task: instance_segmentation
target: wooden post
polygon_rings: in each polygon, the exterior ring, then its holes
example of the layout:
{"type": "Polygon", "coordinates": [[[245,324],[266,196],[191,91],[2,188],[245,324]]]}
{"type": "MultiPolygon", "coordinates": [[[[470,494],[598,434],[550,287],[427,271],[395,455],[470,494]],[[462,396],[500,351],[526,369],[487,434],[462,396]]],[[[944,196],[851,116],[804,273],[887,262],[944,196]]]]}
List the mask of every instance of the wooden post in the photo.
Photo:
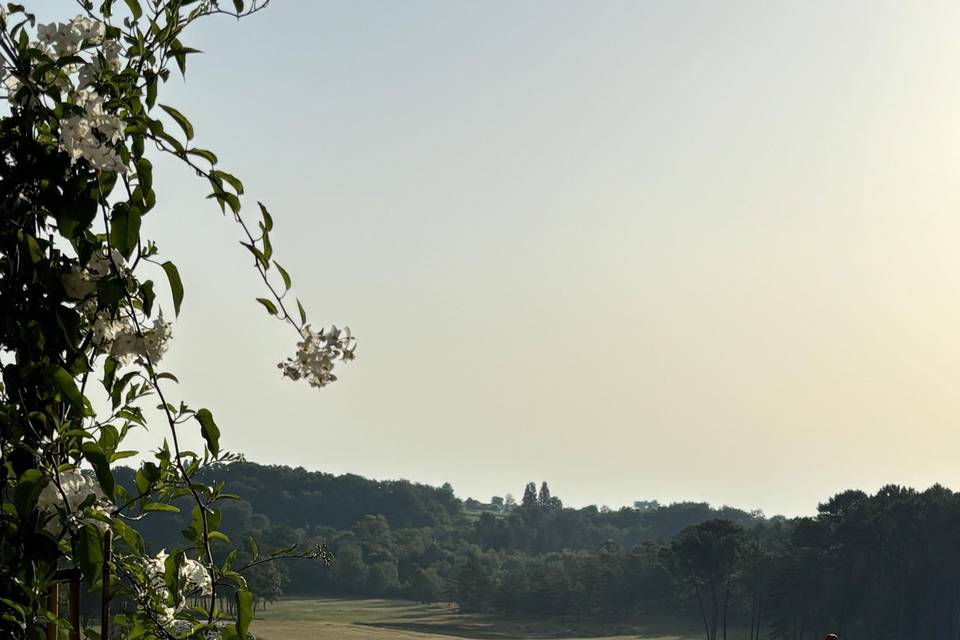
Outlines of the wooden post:
{"type": "Polygon", "coordinates": [[[108,640],[109,636],[109,621],[110,579],[111,574],[110,570],[110,566],[112,554],[112,530],[107,528],[104,538],[104,559],[102,572],[101,611],[101,640],[108,640]]]}
{"type": "MultiPolygon", "coordinates": [[[[59,588],[57,583],[53,583],[48,589],[46,609],[55,616],[59,616],[59,588]]],[[[46,635],[47,640],[57,640],[58,634],[58,630],[57,626],[53,621],[47,624],[46,635]]]]}
{"type": "Polygon", "coordinates": [[[69,584],[69,610],[70,622],[72,627],[70,633],[70,640],[80,640],[80,574],[78,570],[71,574],[69,584]]]}

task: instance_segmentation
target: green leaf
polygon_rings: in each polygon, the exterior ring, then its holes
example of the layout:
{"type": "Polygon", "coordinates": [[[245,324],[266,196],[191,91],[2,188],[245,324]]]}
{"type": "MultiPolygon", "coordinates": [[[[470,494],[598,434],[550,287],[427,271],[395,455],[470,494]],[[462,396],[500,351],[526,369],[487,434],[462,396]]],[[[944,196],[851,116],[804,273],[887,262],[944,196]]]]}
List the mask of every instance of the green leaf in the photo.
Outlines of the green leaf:
{"type": "Polygon", "coordinates": [[[176,152],[181,155],[185,153],[185,148],[183,144],[178,140],[165,132],[160,133],[155,135],[163,140],[173,147],[176,152]]]}
{"type": "Polygon", "coordinates": [[[249,537],[249,542],[251,549],[252,560],[255,561],[259,558],[259,548],[257,543],[253,537],[249,537]]]}
{"type": "Polygon", "coordinates": [[[206,197],[216,199],[221,208],[222,211],[225,211],[225,206],[229,206],[232,212],[236,214],[241,210],[241,206],[239,198],[234,194],[227,191],[217,186],[217,190],[206,197]]]}
{"type": "Polygon", "coordinates": [[[266,270],[269,265],[263,252],[258,248],[252,244],[241,241],[240,244],[249,250],[255,257],[260,265],[266,270]]]}
{"type": "Polygon", "coordinates": [[[279,272],[284,283],[285,289],[288,290],[291,288],[291,279],[287,271],[278,263],[274,262],[273,264],[279,272]]]}
{"type": "Polygon", "coordinates": [[[244,4],[243,0],[233,0],[233,3],[237,13],[242,13],[244,9],[244,4]]]}
{"type": "Polygon", "coordinates": [[[83,233],[85,229],[89,227],[99,212],[99,192],[97,187],[93,186],[89,190],[74,195],[70,198],[59,202],[54,212],[60,232],[66,238],[72,238],[83,233]]]}
{"type": "Polygon", "coordinates": [[[264,257],[267,262],[265,266],[265,270],[269,268],[269,261],[271,258],[273,252],[269,234],[267,231],[264,231],[262,238],[263,250],[262,250],[264,257]]]}
{"type": "Polygon", "coordinates": [[[89,584],[101,574],[104,557],[103,542],[99,530],[91,524],[86,524],[80,529],[77,547],[77,560],[89,584]]]}
{"type": "Polygon", "coordinates": [[[117,205],[114,209],[111,219],[111,243],[125,258],[129,259],[138,243],[141,223],[141,211],[135,206],[117,205]]]}
{"type": "Polygon", "coordinates": [[[181,532],[186,539],[193,542],[201,542],[203,533],[202,521],[202,517],[199,506],[194,506],[192,510],[192,516],[190,526],[181,532]]]}
{"type": "Polygon", "coordinates": [[[220,450],[219,443],[220,431],[216,424],[210,411],[205,408],[201,408],[193,417],[200,423],[202,436],[206,442],[208,448],[213,455],[217,456],[220,450]]]}
{"type": "Polygon", "coordinates": [[[178,39],[174,39],[170,49],[172,54],[175,59],[182,76],[185,77],[186,59],[186,52],[182,44],[178,39]]]}
{"type": "Polygon", "coordinates": [[[278,315],[278,310],[275,304],[271,301],[265,298],[257,298],[257,301],[265,307],[268,312],[272,315],[278,315]]]}
{"type": "Polygon", "coordinates": [[[306,324],[306,313],[303,306],[301,302],[297,298],[297,304],[301,322],[301,324],[306,324]]]}
{"type": "Polygon", "coordinates": [[[142,511],[147,512],[164,512],[179,513],[180,509],[174,505],[154,502],[151,502],[144,505],[142,511]]]}
{"type": "Polygon", "coordinates": [[[216,540],[222,541],[227,544],[230,544],[230,540],[227,535],[220,531],[211,531],[208,537],[211,541],[216,540]]]}
{"type": "Polygon", "coordinates": [[[17,231],[18,238],[24,243],[31,262],[35,264],[39,263],[42,260],[43,256],[42,252],[36,240],[32,235],[23,233],[22,231],[17,231]]]}
{"type": "Polygon", "coordinates": [[[128,546],[142,555],[144,552],[144,543],[142,538],[138,532],[124,523],[122,519],[113,519],[112,528],[118,533],[120,538],[126,542],[128,546]]]}
{"type": "Polygon", "coordinates": [[[148,461],[143,464],[142,470],[146,478],[151,482],[155,482],[160,479],[161,475],[161,471],[159,467],[155,464],[148,461]]]}
{"type": "Polygon", "coordinates": [[[93,415],[89,403],[80,391],[73,377],[64,368],[55,365],[50,371],[50,376],[57,386],[72,405],[85,416],[93,415]]]}
{"type": "Polygon", "coordinates": [[[124,283],[120,278],[109,278],[98,281],[96,286],[97,290],[97,296],[101,305],[111,306],[124,298],[126,291],[124,283]]]}
{"type": "Polygon", "coordinates": [[[148,73],[144,75],[147,79],[147,86],[146,84],[147,91],[146,100],[148,107],[152,108],[156,104],[158,88],[158,78],[156,74],[148,73]]]}
{"type": "Polygon", "coordinates": [[[239,589],[236,593],[236,601],[237,619],[235,627],[238,635],[242,639],[246,639],[250,623],[253,619],[252,600],[252,596],[251,592],[245,589],[239,589]]]}
{"type": "Polygon", "coordinates": [[[37,502],[40,493],[43,489],[46,483],[45,478],[39,469],[28,469],[19,477],[14,496],[14,500],[18,513],[23,517],[29,516],[37,502]]]}
{"type": "Polygon", "coordinates": [[[226,182],[233,188],[237,195],[243,195],[244,189],[242,182],[236,177],[229,173],[215,169],[211,174],[225,182],[226,182]]]}
{"type": "Polygon", "coordinates": [[[176,265],[170,261],[166,261],[162,265],[169,282],[173,299],[175,314],[179,315],[184,293],[182,282],[176,265]]]}
{"type": "Polygon", "coordinates": [[[204,159],[212,165],[216,165],[218,161],[218,157],[211,151],[201,148],[195,147],[187,150],[186,153],[189,155],[194,155],[204,159]]]}
{"type": "Polygon", "coordinates": [[[263,218],[264,227],[267,232],[271,231],[273,227],[273,220],[266,207],[262,203],[258,202],[259,207],[261,211],[263,218]]]}
{"type": "Polygon", "coordinates": [[[90,463],[101,486],[108,497],[113,497],[115,492],[115,481],[112,473],[109,467],[109,462],[106,454],[98,444],[93,442],[85,442],[82,447],[84,458],[90,463]]]}
{"type": "Polygon", "coordinates": [[[192,125],[188,119],[180,112],[176,109],[167,105],[159,104],[160,108],[164,110],[180,127],[188,140],[192,139],[194,135],[194,130],[192,125]]]}
{"type": "Polygon", "coordinates": [[[153,289],[153,281],[147,280],[141,284],[141,297],[143,312],[149,318],[152,314],[152,310],[155,297],[155,293],[153,289]]]}
{"type": "Polygon", "coordinates": [[[139,19],[142,15],[142,9],[138,0],[125,0],[126,4],[130,10],[132,15],[135,20],[139,19]]]}
{"type": "Polygon", "coordinates": [[[152,171],[152,163],[145,158],[138,158],[136,162],[139,184],[144,191],[148,191],[152,189],[153,180],[152,171]]]}

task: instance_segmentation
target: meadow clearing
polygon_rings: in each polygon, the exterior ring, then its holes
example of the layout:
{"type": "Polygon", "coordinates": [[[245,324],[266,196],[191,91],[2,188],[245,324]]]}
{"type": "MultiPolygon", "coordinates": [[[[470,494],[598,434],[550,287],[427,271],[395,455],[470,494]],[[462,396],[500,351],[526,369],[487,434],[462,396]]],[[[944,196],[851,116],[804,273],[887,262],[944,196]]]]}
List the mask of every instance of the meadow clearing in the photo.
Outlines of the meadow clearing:
{"type": "Polygon", "coordinates": [[[271,605],[269,609],[259,611],[250,629],[261,640],[449,640],[453,638],[467,638],[481,640],[519,640],[557,638],[592,638],[596,639],[641,638],[648,640],[691,640],[699,635],[692,630],[679,630],[654,621],[619,623],[587,622],[563,618],[506,617],[483,614],[461,614],[446,604],[420,604],[408,601],[375,599],[316,598],[312,599],[286,599],[271,605]]]}

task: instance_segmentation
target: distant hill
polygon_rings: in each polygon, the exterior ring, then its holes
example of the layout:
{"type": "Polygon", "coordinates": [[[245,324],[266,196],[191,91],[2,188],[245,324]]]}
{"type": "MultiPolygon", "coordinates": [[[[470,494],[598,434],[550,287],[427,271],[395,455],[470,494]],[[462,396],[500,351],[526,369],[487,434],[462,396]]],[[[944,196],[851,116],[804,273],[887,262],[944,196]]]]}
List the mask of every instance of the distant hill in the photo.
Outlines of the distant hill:
{"type": "MultiPolygon", "coordinates": [[[[608,539],[628,547],[647,540],[668,540],[686,527],[719,517],[749,528],[764,520],[762,515],[728,507],[714,508],[707,503],[691,502],[610,510],[590,506],[578,509],[564,508],[556,496],[536,526],[536,536],[530,535],[529,513],[517,505],[512,515],[490,512],[490,506],[468,498],[466,504],[455,496],[451,485],[438,487],[402,480],[371,480],[355,474],[336,475],[302,468],[244,462],[212,467],[203,473],[204,482],[223,482],[227,492],[239,495],[241,500],[223,503],[225,532],[241,535],[281,526],[309,534],[321,530],[327,532],[349,530],[366,516],[382,516],[392,529],[448,527],[459,530],[457,535],[484,548],[514,549],[534,553],[572,549],[592,550],[608,539]]],[[[177,523],[153,516],[142,523],[146,539],[164,545],[176,544],[179,530],[186,525],[190,508],[185,508],[177,523]]],[[[133,470],[117,470],[118,481],[132,487],[133,470]]]]}
{"type": "MultiPolygon", "coordinates": [[[[450,486],[436,487],[399,480],[384,481],[243,462],[207,470],[205,481],[221,483],[241,499],[222,502],[222,530],[236,546],[238,567],[250,560],[246,538],[255,538],[262,554],[296,545],[302,550],[322,543],[335,555],[329,566],[302,559],[256,565],[244,574],[258,603],[268,602],[286,594],[319,594],[454,602],[461,611],[560,616],[606,621],[647,614],[675,623],[712,625],[709,635],[717,638],[716,620],[727,620],[733,629],[752,629],[751,637],[798,638],[798,629],[846,629],[845,637],[899,639],[898,629],[920,629],[915,638],[956,638],[960,629],[960,554],[955,539],[960,527],[960,495],[938,485],[922,491],[890,485],[871,495],[857,490],[842,491],[819,506],[816,516],[789,519],[697,502],[662,505],[653,500],[616,510],[595,507],[569,508],[543,484],[528,483],[519,502],[495,497],[488,502],[458,500],[450,486]]],[[[181,513],[152,513],[137,525],[152,549],[182,545],[179,532],[187,526],[192,505],[184,498],[181,513]]],[[[133,471],[117,471],[126,486],[132,484],[133,471]]],[[[228,545],[219,542],[214,552],[224,558],[228,545]]]]}
{"type": "Polygon", "coordinates": [[[323,526],[344,529],[351,527],[365,515],[383,515],[393,528],[425,527],[454,522],[462,515],[463,506],[449,485],[437,487],[401,480],[378,481],[351,474],[339,475],[275,465],[268,466],[247,462],[216,468],[207,474],[208,480],[223,481],[228,491],[238,494],[253,507],[254,512],[266,516],[273,524],[290,526],[295,528],[323,526]]]}

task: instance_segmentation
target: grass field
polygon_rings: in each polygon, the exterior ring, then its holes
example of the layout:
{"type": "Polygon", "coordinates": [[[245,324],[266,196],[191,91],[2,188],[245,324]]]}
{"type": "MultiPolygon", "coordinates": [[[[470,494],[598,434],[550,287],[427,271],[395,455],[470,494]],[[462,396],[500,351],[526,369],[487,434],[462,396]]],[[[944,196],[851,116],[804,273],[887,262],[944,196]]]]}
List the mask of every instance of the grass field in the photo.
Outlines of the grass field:
{"type": "Polygon", "coordinates": [[[314,599],[287,599],[273,605],[266,611],[259,611],[250,629],[261,640],[450,640],[455,637],[483,640],[515,640],[561,638],[642,638],[650,640],[691,640],[700,636],[650,621],[632,621],[628,624],[591,622],[562,618],[509,618],[480,614],[460,614],[445,604],[422,605],[406,601],[386,600],[318,598],[314,599]]]}

